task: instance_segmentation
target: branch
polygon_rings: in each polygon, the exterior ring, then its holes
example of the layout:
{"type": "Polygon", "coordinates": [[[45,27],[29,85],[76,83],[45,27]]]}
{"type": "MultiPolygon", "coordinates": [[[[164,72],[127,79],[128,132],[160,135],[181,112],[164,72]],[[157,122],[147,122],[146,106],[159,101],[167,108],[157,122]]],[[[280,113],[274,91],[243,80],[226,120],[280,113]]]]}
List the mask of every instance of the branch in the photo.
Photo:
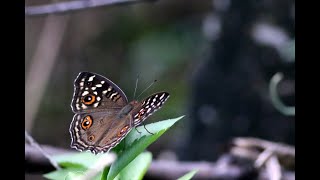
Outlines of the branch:
{"type": "Polygon", "coordinates": [[[128,4],[143,2],[152,2],[156,0],[74,0],[72,1],[61,2],[50,4],[45,5],[29,6],[25,7],[25,15],[31,16],[40,15],[44,15],[56,13],[63,13],[68,11],[72,11],[85,9],[104,6],[110,6],[128,4]]]}
{"type": "MultiPolygon", "coordinates": [[[[176,179],[189,172],[193,170],[198,170],[194,178],[195,179],[237,179],[247,177],[254,180],[258,173],[257,169],[247,167],[233,164],[231,156],[227,155],[223,155],[218,161],[214,163],[210,162],[184,162],[168,160],[153,160],[148,170],[146,175],[146,179],[176,179]]],[[[27,144],[25,144],[26,149],[25,154],[25,159],[27,166],[26,172],[39,173],[46,173],[55,170],[51,165],[51,170],[47,169],[44,170],[45,165],[50,165],[49,161],[33,147],[27,144]],[[36,166],[39,168],[37,170],[33,169],[33,171],[28,171],[28,166],[36,166]]],[[[77,153],[74,151],[42,145],[42,148],[50,154],[56,154],[54,155],[69,153],[77,153]]],[[[282,176],[283,180],[290,180],[295,178],[294,172],[284,172],[282,176]]],[[[261,177],[267,177],[268,174],[261,169],[261,177]]]]}
{"type": "Polygon", "coordinates": [[[273,156],[274,156],[279,159],[280,162],[282,167],[290,169],[294,169],[295,165],[295,147],[280,143],[272,142],[256,138],[246,137],[239,137],[233,139],[233,146],[230,151],[233,155],[240,157],[246,158],[255,161],[256,168],[258,168],[265,164],[266,161],[273,156]]]}
{"type": "Polygon", "coordinates": [[[29,141],[30,145],[37,149],[39,151],[40,151],[43,156],[45,156],[56,169],[59,170],[61,169],[59,165],[58,165],[56,161],[54,161],[48,153],[42,149],[40,145],[31,137],[27,131],[25,131],[25,138],[29,141]]]}
{"type": "Polygon", "coordinates": [[[272,142],[269,141],[256,138],[246,137],[239,137],[233,139],[233,144],[236,146],[249,149],[260,149],[258,150],[263,151],[266,149],[272,149],[276,155],[277,154],[279,156],[286,156],[295,157],[295,147],[280,143],[272,142]]]}

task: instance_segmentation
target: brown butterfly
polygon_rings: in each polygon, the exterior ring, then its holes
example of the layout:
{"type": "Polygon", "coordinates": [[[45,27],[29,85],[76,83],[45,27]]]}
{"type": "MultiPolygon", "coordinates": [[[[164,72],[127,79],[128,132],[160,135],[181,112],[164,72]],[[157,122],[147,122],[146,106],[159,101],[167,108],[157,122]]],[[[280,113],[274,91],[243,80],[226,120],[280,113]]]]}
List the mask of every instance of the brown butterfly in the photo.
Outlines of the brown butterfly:
{"type": "Polygon", "coordinates": [[[71,136],[71,147],[81,151],[88,150],[95,154],[109,151],[110,149],[114,147],[129,133],[131,129],[139,125],[148,117],[162,106],[169,97],[169,93],[165,92],[158,92],[148,97],[141,102],[135,100],[128,102],[127,98],[123,91],[115,84],[110,80],[100,75],[90,72],[80,72],[74,82],[74,93],[71,105],[72,110],[75,114],[72,121],[69,129],[71,136]]]}

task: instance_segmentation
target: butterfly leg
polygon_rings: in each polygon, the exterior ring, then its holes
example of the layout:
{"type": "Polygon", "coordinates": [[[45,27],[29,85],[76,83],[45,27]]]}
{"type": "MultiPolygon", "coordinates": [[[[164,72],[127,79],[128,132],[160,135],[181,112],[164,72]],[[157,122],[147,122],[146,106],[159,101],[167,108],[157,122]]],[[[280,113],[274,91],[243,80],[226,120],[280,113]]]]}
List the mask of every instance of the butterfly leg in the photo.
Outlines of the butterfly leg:
{"type": "Polygon", "coordinates": [[[137,128],[136,126],[135,129],[140,135],[141,137],[141,133],[137,128]]]}
{"type": "Polygon", "coordinates": [[[145,126],[145,124],[143,124],[144,128],[149,134],[154,135],[154,133],[149,132],[145,126]]]}
{"type": "Polygon", "coordinates": [[[135,129],[140,135],[141,137],[141,133],[137,128],[137,126],[135,126],[134,122],[132,117],[131,116],[130,121],[131,126],[135,127],[135,129]]]}

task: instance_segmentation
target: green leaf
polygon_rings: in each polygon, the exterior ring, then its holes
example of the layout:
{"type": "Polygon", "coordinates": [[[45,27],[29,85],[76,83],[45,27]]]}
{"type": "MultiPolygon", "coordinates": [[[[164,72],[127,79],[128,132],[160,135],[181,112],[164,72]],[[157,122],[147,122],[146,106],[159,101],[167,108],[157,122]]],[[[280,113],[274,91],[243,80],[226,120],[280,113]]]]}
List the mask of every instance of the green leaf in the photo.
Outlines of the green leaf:
{"type": "Polygon", "coordinates": [[[148,169],[151,163],[152,159],[152,154],[149,152],[145,152],[143,153],[142,153],[138,156],[132,161],[118,174],[117,178],[122,179],[128,179],[141,180],[144,176],[148,169]]]}
{"type": "MultiPolygon", "coordinates": [[[[58,170],[42,175],[46,178],[52,180],[62,180],[60,179],[67,180],[71,180],[83,178],[84,177],[82,176],[86,174],[88,169],[86,168],[67,168],[65,169],[58,170]]],[[[102,176],[102,172],[99,172],[93,177],[89,179],[93,180],[100,180],[102,176]]]]}
{"type": "MultiPolygon", "coordinates": [[[[64,168],[65,169],[58,170],[45,174],[44,175],[45,178],[54,180],[57,179],[76,179],[74,178],[79,177],[82,175],[95,164],[96,164],[99,158],[106,155],[107,154],[99,154],[95,155],[89,152],[80,152],[76,153],[73,153],[61,155],[53,156],[53,158],[60,166],[64,168]]],[[[94,179],[100,179],[102,175],[101,176],[102,173],[97,174],[94,179]]]]}
{"type": "Polygon", "coordinates": [[[127,148],[123,152],[119,154],[117,161],[112,164],[108,174],[107,179],[110,180],[114,179],[120,172],[125,167],[142,152],[143,152],[146,147],[147,147],[156,140],[168,129],[179,120],[184,117],[183,116],[176,118],[162,121],[146,125],[146,129],[150,132],[154,134],[152,135],[145,130],[144,127],[139,127],[137,128],[140,133],[138,133],[135,129],[130,132],[125,140],[125,143],[127,148]]]}
{"type": "Polygon", "coordinates": [[[108,166],[104,168],[102,172],[102,176],[101,176],[100,180],[106,180],[110,169],[110,166],[108,166]]]}
{"type": "Polygon", "coordinates": [[[80,152],[82,153],[77,152],[77,153],[68,154],[53,156],[53,159],[58,162],[59,165],[65,168],[81,168],[79,167],[85,168],[89,168],[104,154],[99,154],[95,155],[89,152],[80,152]]]}
{"type": "MultiPolygon", "coordinates": [[[[85,174],[86,170],[84,169],[72,169],[68,168],[70,169],[63,169],[54,171],[43,175],[46,178],[52,180],[62,180],[60,179],[67,180],[73,180],[80,177],[85,174]]],[[[93,180],[97,180],[100,179],[101,175],[101,173],[97,175],[93,179],[93,180]]]]}
{"type": "Polygon", "coordinates": [[[195,170],[191,171],[183,176],[177,179],[178,180],[189,180],[195,175],[198,170],[195,170]]]}
{"type": "Polygon", "coordinates": [[[68,173],[72,172],[70,170],[62,169],[63,170],[59,170],[53,171],[49,173],[42,175],[46,178],[52,180],[65,179],[66,176],[67,178],[68,174],[68,173]]]}

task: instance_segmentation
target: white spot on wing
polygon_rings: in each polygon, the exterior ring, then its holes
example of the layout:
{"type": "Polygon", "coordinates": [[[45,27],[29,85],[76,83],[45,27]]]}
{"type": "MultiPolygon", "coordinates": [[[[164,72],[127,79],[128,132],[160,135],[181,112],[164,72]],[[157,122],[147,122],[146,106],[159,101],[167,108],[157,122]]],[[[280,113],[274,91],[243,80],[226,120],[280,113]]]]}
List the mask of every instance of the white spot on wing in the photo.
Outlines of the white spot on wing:
{"type": "Polygon", "coordinates": [[[119,93],[116,92],[112,94],[111,93],[110,99],[114,98],[112,97],[115,96],[119,93]]]}
{"type": "Polygon", "coordinates": [[[82,96],[84,96],[90,93],[88,91],[84,91],[82,94],[82,96]]]}
{"type": "Polygon", "coordinates": [[[151,109],[150,107],[147,111],[148,114],[151,110],[151,109]]]}
{"type": "Polygon", "coordinates": [[[109,90],[104,90],[103,92],[104,96],[108,91],[109,90]]]}
{"type": "Polygon", "coordinates": [[[93,81],[93,80],[95,76],[94,74],[93,76],[89,77],[88,81],[90,82],[93,81]]]}
{"type": "Polygon", "coordinates": [[[102,84],[97,84],[96,87],[102,87],[102,84]]]}
{"type": "Polygon", "coordinates": [[[79,85],[82,86],[84,85],[84,82],[80,82],[79,85]]]}
{"type": "Polygon", "coordinates": [[[83,104],[82,103],[82,107],[81,105],[82,109],[87,109],[87,106],[83,104]]]}
{"type": "Polygon", "coordinates": [[[164,92],[160,97],[160,99],[163,99],[165,95],[164,92]]]}
{"type": "Polygon", "coordinates": [[[100,101],[102,99],[99,97],[97,97],[97,101],[100,101]]]}
{"type": "Polygon", "coordinates": [[[101,81],[101,84],[104,84],[105,82],[106,81],[101,81]]]}
{"type": "Polygon", "coordinates": [[[99,102],[96,102],[96,104],[95,102],[93,106],[96,107],[99,105],[99,102]]]}
{"type": "Polygon", "coordinates": [[[97,95],[97,93],[98,92],[94,91],[93,94],[97,95]]]}
{"type": "Polygon", "coordinates": [[[94,90],[97,88],[95,87],[90,88],[93,90],[94,90]]]}

